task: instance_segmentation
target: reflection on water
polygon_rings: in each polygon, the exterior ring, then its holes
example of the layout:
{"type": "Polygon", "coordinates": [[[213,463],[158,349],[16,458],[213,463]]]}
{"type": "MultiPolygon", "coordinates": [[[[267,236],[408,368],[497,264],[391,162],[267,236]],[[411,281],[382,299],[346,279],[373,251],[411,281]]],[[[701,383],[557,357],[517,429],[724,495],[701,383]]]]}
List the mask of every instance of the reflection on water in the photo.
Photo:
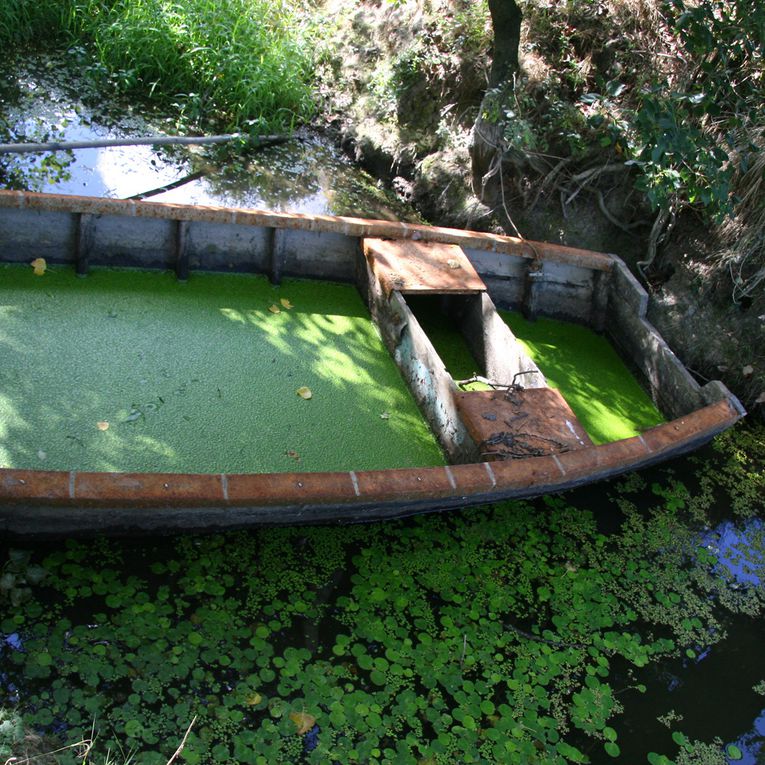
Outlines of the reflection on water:
{"type": "Polygon", "coordinates": [[[761,582],[761,577],[765,564],[765,557],[763,541],[765,534],[765,525],[760,519],[752,519],[741,528],[737,527],[732,521],[725,521],[703,536],[702,544],[716,556],[719,569],[728,573],[734,582],[734,587],[749,586],[758,586],[761,582]]]}
{"type": "Polygon", "coordinates": [[[743,765],[761,765],[765,760],[765,709],[763,709],[759,716],[755,719],[751,730],[743,735],[733,743],[737,747],[741,754],[739,762],[743,765]]]}
{"type": "MultiPolygon", "coordinates": [[[[152,198],[157,201],[256,208],[305,213],[415,220],[413,211],[390,194],[377,187],[373,179],[355,167],[327,138],[307,131],[287,143],[227,158],[225,162],[214,159],[222,153],[195,147],[153,148],[148,145],[77,150],[70,154],[69,177],[44,187],[32,181],[30,190],[120,198],[138,195],[201,173],[201,176],[152,198]]],[[[33,58],[16,69],[0,88],[0,119],[7,123],[14,141],[79,141],[176,133],[171,120],[138,116],[129,108],[94,102],[92,94],[84,100],[67,72],[49,59],[33,58]]],[[[41,163],[41,155],[13,155],[12,167],[32,176],[41,163]]],[[[57,159],[67,156],[64,152],[58,152],[57,159]]]]}

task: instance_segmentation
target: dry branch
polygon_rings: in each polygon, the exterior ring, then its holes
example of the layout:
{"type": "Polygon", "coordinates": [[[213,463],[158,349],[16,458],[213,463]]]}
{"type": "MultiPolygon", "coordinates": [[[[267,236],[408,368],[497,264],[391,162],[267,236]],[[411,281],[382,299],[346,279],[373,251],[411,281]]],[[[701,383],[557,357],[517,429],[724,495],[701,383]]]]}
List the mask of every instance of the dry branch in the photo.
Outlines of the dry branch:
{"type": "Polygon", "coordinates": [[[194,137],[174,136],[132,137],[84,141],[62,142],[32,143],[0,144],[0,153],[27,153],[94,148],[104,148],[137,145],[200,145],[220,143],[237,140],[244,140],[256,146],[262,146],[278,144],[290,140],[290,136],[284,135],[276,135],[250,136],[246,134],[235,133],[212,136],[198,136],[194,137]]]}

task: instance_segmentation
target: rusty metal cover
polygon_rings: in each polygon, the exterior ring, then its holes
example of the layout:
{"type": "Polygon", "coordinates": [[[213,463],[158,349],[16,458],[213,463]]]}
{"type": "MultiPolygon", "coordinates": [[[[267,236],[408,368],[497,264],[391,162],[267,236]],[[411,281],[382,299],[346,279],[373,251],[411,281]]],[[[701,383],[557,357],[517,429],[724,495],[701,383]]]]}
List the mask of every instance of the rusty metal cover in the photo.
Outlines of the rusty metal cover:
{"type": "Polygon", "coordinates": [[[470,294],[486,291],[486,286],[459,245],[405,240],[390,240],[365,238],[363,242],[364,252],[370,267],[387,295],[396,290],[403,293],[470,294]]]}
{"type": "Polygon", "coordinates": [[[592,446],[592,442],[563,397],[557,390],[550,388],[530,388],[505,391],[469,391],[456,394],[456,405],[466,427],[479,448],[482,460],[514,459],[555,454],[592,446]]]}

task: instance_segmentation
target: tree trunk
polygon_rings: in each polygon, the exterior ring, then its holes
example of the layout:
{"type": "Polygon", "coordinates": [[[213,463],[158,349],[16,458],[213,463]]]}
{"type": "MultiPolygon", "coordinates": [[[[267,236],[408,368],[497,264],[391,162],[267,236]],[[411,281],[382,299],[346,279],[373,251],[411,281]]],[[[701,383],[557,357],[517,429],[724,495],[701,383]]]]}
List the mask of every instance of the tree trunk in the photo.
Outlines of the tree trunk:
{"type": "Polygon", "coordinates": [[[491,15],[494,35],[493,58],[490,76],[489,89],[494,88],[504,81],[511,79],[518,68],[518,55],[522,15],[521,11],[514,0],[489,0],[489,7],[491,15]]]}
{"type": "Polygon", "coordinates": [[[495,207],[501,192],[502,157],[504,150],[503,139],[505,123],[505,108],[513,90],[513,75],[518,71],[518,55],[522,14],[515,0],[489,0],[494,36],[492,64],[488,87],[481,104],[478,117],[474,125],[470,150],[472,165],[473,191],[479,199],[490,207],[495,207]]]}

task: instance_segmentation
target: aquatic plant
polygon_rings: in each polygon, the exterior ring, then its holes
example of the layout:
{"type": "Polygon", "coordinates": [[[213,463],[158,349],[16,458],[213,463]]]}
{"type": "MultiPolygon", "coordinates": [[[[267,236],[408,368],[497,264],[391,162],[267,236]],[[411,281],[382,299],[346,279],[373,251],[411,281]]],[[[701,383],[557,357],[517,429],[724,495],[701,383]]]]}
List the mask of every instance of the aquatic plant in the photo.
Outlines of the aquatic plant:
{"type": "MultiPolygon", "coordinates": [[[[280,529],[140,541],[86,540],[39,546],[27,561],[45,570],[21,609],[3,609],[0,633],[17,637],[0,655],[4,681],[0,706],[13,709],[29,730],[70,741],[88,736],[94,718],[99,729],[95,748],[140,752],[141,763],[165,763],[193,719],[182,756],[188,763],[321,763],[586,762],[614,758],[636,761],[634,752],[622,755],[624,721],[642,694],[661,694],[660,667],[695,664],[709,647],[724,639],[732,614],[763,615],[763,583],[736,586],[701,539],[697,520],[701,505],[689,511],[693,496],[671,466],[631,476],[598,495],[602,508],[591,511],[592,491],[366,527],[280,529]]],[[[657,764],[687,763],[695,752],[709,762],[736,751],[719,740],[695,741],[685,734],[680,713],[661,715],[668,728],[657,723],[647,761],[657,764]]],[[[741,692],[762,705],[752,685],[755,678],[742,678],[741,692]]],[[[711,452],[696,477],[720,472],[711,452]]]]}

